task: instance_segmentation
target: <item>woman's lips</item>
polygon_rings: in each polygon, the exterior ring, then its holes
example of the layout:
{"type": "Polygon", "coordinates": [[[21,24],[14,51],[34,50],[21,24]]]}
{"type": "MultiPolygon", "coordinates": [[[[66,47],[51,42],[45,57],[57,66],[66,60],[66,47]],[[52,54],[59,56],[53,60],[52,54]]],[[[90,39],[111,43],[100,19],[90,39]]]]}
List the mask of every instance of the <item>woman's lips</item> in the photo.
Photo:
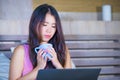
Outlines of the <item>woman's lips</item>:
{"type": "Polygon", "coordinates": [[[50,38],[50,35],[45,35],[44,34],[45,38],[50,38]]]}

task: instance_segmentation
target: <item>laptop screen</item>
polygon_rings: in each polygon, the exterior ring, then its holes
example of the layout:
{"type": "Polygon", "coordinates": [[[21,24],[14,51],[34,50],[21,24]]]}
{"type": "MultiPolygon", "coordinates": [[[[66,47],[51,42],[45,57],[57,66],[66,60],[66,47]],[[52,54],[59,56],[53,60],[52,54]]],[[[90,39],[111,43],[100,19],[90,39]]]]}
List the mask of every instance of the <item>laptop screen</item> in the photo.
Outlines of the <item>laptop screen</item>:
{"type": "Polygon", "coordinates": [[[101,69],[99,69],[93,68],[95,69],[91,68],[93,69],[51,69],[43,70],[39,70],[37,77],[37,80],[97,80],[98,77],[101,69]]]}

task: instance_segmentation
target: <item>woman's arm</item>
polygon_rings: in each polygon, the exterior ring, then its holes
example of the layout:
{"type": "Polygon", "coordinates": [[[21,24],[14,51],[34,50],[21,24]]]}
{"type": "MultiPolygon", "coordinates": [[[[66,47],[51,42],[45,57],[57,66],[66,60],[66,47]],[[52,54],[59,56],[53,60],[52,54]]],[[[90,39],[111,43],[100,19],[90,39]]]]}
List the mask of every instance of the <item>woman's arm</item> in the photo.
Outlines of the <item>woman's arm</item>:
{"type": "Polygon", "coordinates": [[[34,80],[36,78],[39,68],[36,67],[33,71],[22,77],[22,73],[24,65],[24,55],[25,51],[24,53],[24,48],[21,44],[20,46],[16,47],[12,56],[10,65],[9,76],[9,80],[34,80]]]}
{"type": "Polygon", "coordinates": [[[72,68],[71,60],[69,51],[67,47],[66,48],[66,54],[65,52],[66,55],[64,68],[72,68]]]}

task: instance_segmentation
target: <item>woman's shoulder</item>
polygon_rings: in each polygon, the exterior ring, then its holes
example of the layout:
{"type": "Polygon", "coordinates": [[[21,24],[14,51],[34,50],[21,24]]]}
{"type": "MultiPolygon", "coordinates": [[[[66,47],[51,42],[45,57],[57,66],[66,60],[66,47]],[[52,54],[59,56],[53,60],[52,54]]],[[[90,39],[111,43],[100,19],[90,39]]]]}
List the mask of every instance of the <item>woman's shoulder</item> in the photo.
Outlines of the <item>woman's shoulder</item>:
{"type": "Polygon", "coordinates": [[[14,52],[18,51],[23,52],[25,48],[26,47],[30,47],[26,44],[22,44],[24,45],[17,45],[19,46],[15,47],[14,52]]]}
{"type": "Polygon", "coordinates": [[[17,51],[23,51],[24,49],[24,45],[19,45],[16,47],[15,48],[14,52],[17,51]]]}
{"type": "Polygon", "coordinates": [[[13,56],[22,56],[20,57],[24,56],[24,45],[19,45],[16,47],[15,48],[13,52],[13,56]]]}

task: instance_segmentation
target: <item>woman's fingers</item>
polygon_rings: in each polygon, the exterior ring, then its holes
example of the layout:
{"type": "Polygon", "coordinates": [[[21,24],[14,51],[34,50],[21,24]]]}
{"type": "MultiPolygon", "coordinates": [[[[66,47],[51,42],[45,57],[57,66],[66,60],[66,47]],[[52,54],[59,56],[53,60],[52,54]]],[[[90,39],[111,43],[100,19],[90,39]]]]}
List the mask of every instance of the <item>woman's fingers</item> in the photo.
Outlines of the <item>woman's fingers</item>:
{"type": "Polygon", "coordinates": [[[44,51],[41,49],[40,49],[37,54],[41,56],[42,55],[44,51]]]}

